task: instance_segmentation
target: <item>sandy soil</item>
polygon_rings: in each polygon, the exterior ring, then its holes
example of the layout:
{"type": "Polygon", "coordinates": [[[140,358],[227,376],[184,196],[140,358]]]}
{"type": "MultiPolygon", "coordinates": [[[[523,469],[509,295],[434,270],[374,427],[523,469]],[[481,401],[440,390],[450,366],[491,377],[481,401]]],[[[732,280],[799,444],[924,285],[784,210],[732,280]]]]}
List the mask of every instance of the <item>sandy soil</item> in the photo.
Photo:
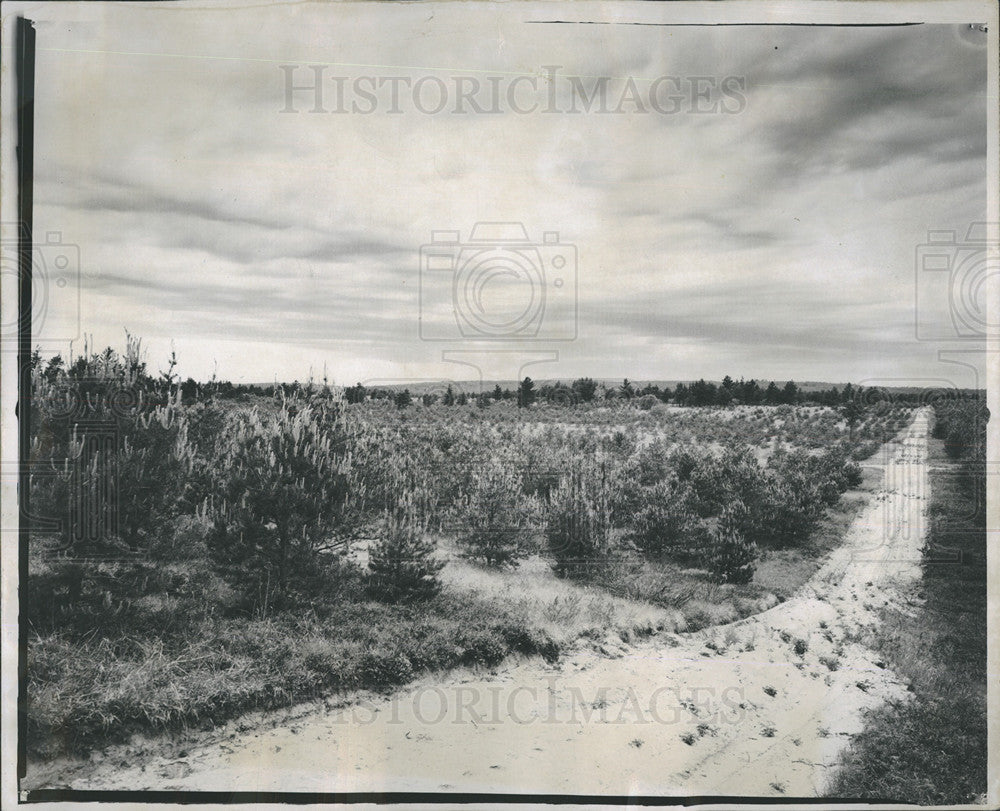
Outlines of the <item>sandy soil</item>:
{"type": "Polygon", "coordinates": [[[690,634],[663,635],[633,646],[611,639],[589,641],[552,666],[536,660],[509,662],[498,671],[458,672],[425,680],[388,697],[363,697],[347,708],[301,706],[287,712],[241,719],[209,733],[114,748],[86,763],[51,763],[31,771],[24,787],[346,792],[443,791],[592,794],[716,794],[811,796],[822,792],[838,754],[862,726],[862,710],[908,694],[904,684],[857,640],[861,630],[877,621],[876,609],[885,605],[914,606],[927,500],[927,414],[921,413],[902,436],[871,461],[885,466],[884,483],[854,523],[845,542],[795,597],[765,612],[729,625],[690,634]]]}

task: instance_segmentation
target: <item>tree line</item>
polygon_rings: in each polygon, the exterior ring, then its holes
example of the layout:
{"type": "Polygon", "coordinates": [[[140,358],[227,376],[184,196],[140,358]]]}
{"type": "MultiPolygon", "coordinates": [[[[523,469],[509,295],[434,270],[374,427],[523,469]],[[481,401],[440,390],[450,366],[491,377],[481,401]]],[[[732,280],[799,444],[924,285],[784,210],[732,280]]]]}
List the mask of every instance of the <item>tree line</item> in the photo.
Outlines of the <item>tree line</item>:
{"type": "MultiPolygon", "coordinates": [[[[406,387],[366,386],[360,382],[342,389],[347,404],[384,401],[403,409],[416,404],[464,407],[473,404],[484,407],[501,402],[514,402],[520,407],[530,407],[538,403],[569,406],[582,403],[621,402],[635,401],[641,408],[659,403],[693,407],[747,405],[761,406],[800,405],[842,406],[847,404],[874,405],[881,403],[917,404],[926,398],[926,392],[893,390],[848,383],[844,386],[805,390],[791,379],[781,384],[774,380],[738,379],[726,375],[720,383],[702,380],[661,387],[651,383],[643,385],[625,378],[618,386],[581,376],[571,382],[539,383],[527,376],[511,389],[496,383],[491,391],[469,392],[452,382],[428,391],[416,391],[406,387]]],[[[183,403],[193,403],[209,397],[230,400],[277,396],[294,392],[310,394],[329,385],[325,379],[320,383],[310,380],[304,383],[246,384],[214,379],[202,383],[189,377],[175,383],[183,403]]],[[[37,350],[32,357],[32,367],[51,382],[63,374],[78,379],[85,371],[87,365],[82,357],[68,368],[59,354],[44,362],[37,350]]],[[[976,399],[976,392],[949,390],[947,400],[976,399]]],[[[168,370],[159,374],[174,384],[173,368],[175,361],[171,359],[168,370]]],[[[151,380],[156,379],[143,368],[142,372],[151,380]]]]}
{"type": "MultiPolygon", "coordinates": [[[[386,400],[403,409],[418,402],[424,405],[464,406],[474,403],[483,407],[502,401],[516,402],[519,407],[529,407],[539,403],[569,406],[582,403],[621,402],[636,401],[640,407],[650,407],[658,402],[691,407],[749,405],[761,406],[802,405],[842,406],[851,403],[870,405],[885,403],[917,404],[925,397],[925,392],[891,391],[877,387],[866,387],[849,383],[844,386],[807,390],[790,380],[779,386],[776,381],[736,380],[727,375],[720,384],[701,379],[691,383],[679,382],[675,386],[641,385],[626,378],[618,385],[610,385],[588,377],[577,378],[569,384],[560,382],[540,384],[526,376],[515,388],[504,388],[497,382],[492,390],[471,394],[448,384],[443,392],[411,393],[410,389],[368,388],[359,382],[345,390],[347,403],[386,400]]],[[[964,399],[975,394],[955,391],[948,394],[953,399],[964,399]]]]}

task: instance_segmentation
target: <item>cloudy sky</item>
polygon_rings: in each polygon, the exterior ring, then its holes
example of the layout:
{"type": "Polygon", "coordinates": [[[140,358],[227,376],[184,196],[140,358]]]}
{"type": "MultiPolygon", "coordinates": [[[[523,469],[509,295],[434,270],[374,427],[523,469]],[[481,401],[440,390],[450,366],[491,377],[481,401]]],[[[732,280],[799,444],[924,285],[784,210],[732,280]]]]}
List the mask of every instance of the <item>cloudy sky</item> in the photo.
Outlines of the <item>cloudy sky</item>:
{"type": "MultiPolygon", "coordinates": [[[[125,328],[144,339],[154,368],[175,347],[183,375],[264,381],[327,373],[337,382],[469,377],[468,370],[442,361],[443,350],[474,351],[486,377],[515,375],[525,362],[558,353],[558,361],[530,368],[535,377],[719,378],[724,374],[809,380],[923,379],[941,377],[936,344],[915,339],[915,294],[944,307],[947,290],[940,273],[917,272],[918,249],[931,229],[966,233],[970,223],[986,219],[986,33],[960,25],[861,28],[639,26],[592,14],[603,25],[539,24],[556,16],[516,4],[376,5],[304,4],[235,10],[162,4],[106,10],[79,4],[50,4],[37,12],[35,231],[80,246],[80,327],[101,345],[122,343],[125,328]],[[471,257],[469,231],[479,221],[521,222],[536,250],[515,255],[526,275],[483,276],[486,321],[530,311],[529,340],[478,341],[458,330],[453,304],[455,272],[421,273],[421,248],[436,230],[459,231],[459,244],[438,251],[460,266],[471,257]],[[586,111],[576,89],[589,91],[607,77],[608,112],[586,111]],[[310,89],[286,93],[286,81],[306,85],[322,75],[321,113],[310,89]],[[569,260],[553,288],[551,260],[558,254],[569,260]],[[559,245],[545,245],[544,232],[558,232],[559,245]],[[475,101],[458,97],[476,82],[475,101]]],[[[75,333],[76,282],[50,293],[40,336],[53,346],[75,333]]],[[[951,329],[943,311],[927,316],[951,329]]]]}

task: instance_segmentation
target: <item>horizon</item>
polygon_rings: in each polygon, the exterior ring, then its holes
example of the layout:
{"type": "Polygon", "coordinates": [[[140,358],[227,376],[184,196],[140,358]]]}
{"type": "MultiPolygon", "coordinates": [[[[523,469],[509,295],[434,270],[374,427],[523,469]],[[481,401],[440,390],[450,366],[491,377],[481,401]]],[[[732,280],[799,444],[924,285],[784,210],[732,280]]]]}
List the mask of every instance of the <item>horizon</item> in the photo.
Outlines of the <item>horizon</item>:
{"type": "MultiPolygon", "coordinates": [[[[765,385],[771,383],[781,387],[790,382],[795,384],[799,390],[808,393],[836,388],[842,391],[847,386],[857,389],[882,389],[893,392],[906,393],[926,391],[928,387],[909,385],[893,385],[875,381],[869,386],[865,380],[799,380],[788,378],[726,374],[719,378],[701,376],[685,378],[648,377],[601,377],[585,374],[576,374],[558,377],[530,377],[534,384],[544,386],[571,386],[575,380],[589,379],[606,388],[619,386],[626,380],[635,387],[656,386],[663,390],[674,388],[679,384],[689,385],[700,382],[722,387],[725,377],[730,377],[734,384],[754,382],[765,385]]],[[[478,386],[480,391],[496,386],[516,388],[524,378],[432,378],[394,381],[381,379],[368,383],[358,380],[352,382],[335,380],[329,377],[324,381],[323,375],[310,374],[303,378],[237,381],[221,376],[201,379],[174,373],[178,384],[192,380],[199,385],[208,385],[212,383],[229,383],[235,386],[255,387],[305,385],[325,385],[335,389],[345,389],[362,384],[368,390],[412,388],[415,392],[425,388],[438,388],[442,383],[458,386],[478,386]]],[[[149,363],[144,349],[140,355],[147,374],[154,376],[164,371],[149,363]]],[[[948,386],[958,392],[978,392],[986,389],[973,386],[948,386]]],[[[75,353],[68,365],[62,357],[64,369],[85,355],[81,353],[75,353]]],[[[45,364],[56,356],[41,353],[41,360],[45,364]]],[[[96,354],[92,346],[87,348],[88,358],[96,354]]],[[[117,351],[117,347],[106,347],[117,351]]]]}
{"type": "MultiPolygon", "coordinates": [[[[645,377],[620,376],[608,377],[585,373],[576,373],[550,377],[526,375],[516,378],[431,377],[394,379],[390,378],[337,379],[327,373],[326,386],[346,389],[360,384],[369,389],[383,389],[433,387],[445,384],[492,387],[496,385],[516,387],[525,377],[530,377],[534,383],[542,385],[570,385],[576,380],[590,378],[601,386],[619,385],[626,380],[636,386],[654,385],[664,388],[700,382],[721,386],[726,375],[736,383],[755,381],[759,384],[775,383],[780,386],[792,381],[802,390],[828,390],[834,387],[841,389],[849,385],[855,388],[878,389],[904,393],[930,390],[985,391],[985,386],[959,385],[945,378],[929,378],[921,381],[935,385],[918,385],[894,382],[892,378],[810,379],[801,379],[763,375],[734,375],[730,372],[718,377],[699,375],[684,378],[659,376],[645,377]]],[[[177,382],[185,382],[189,379],[200,385],[215,383],[230,383],[236,386],[323,385],[324,373],[308,370],[304,377],[243,380],[236,380],[220,374],[203,377],[196,377],[179,372],[174,373],[177,382]]],[[[142,346],[141,357],[148,375],[155,376],[164,371],[160,366],[169,366],[169,352],[160,364],[150,360],[148,348],[142,346]]],[[[46,363],[57,356],[62,357],[63,369],[85,355],[74,350],[72,356],[54,352],[40,352],[41,362],[46,363]]],[[[107,345],[98,350],[91,343],[86,349],[88,358],[109,348],[120,353],[121,346],[107,345]]],[[[177,369],[182,368],[178,357],[177,369]]]]}

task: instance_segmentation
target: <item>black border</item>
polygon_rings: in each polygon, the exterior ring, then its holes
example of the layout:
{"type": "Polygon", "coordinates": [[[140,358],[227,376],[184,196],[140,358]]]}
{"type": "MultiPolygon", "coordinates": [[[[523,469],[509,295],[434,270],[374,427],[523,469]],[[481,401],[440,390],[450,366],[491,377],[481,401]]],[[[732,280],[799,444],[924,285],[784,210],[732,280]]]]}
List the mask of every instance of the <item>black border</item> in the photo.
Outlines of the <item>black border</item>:
{"type": "MultiPolygon", "coordinates": [[[[15,33],[15,64],[17,100],[18,230],[18,398],[16,412],[18,423],[18,503],[19,509],[18,532],[18,590],[19,610],[23,603],[23,586],[28,580],[28,562],[27,555],[30,527],[30,472],[27,462],[30,451],[32,267],[33,157],[34,114],[35,34],[32,21],[18,16],[15,33]]],[[[26,773],[26,746],[27,706],[26,697],[27,675],[27,632],[24,624],[18,623],[17,778],[21,779],[26,773]]]]}
{"type": "Polygon", "coordinates": [[[659,796],[655,795],[593,795],[405,792],[359,792],[337,793],[301,792],[266,792],[172,791],[165,790],[135,791],[79,790],[69,789],[41,789],[26,792],[20,803],[60,802],[174,803],[179,804],[276,803],[292,805],[350,803],[464,804],[477,803],[485,804],[508,803],[566,805],[647,806],[745,805],[761,806],[766,805],[866,805],[899,801],[842,798],[804,797],[764,797],[724,795],[659,796]]]}

